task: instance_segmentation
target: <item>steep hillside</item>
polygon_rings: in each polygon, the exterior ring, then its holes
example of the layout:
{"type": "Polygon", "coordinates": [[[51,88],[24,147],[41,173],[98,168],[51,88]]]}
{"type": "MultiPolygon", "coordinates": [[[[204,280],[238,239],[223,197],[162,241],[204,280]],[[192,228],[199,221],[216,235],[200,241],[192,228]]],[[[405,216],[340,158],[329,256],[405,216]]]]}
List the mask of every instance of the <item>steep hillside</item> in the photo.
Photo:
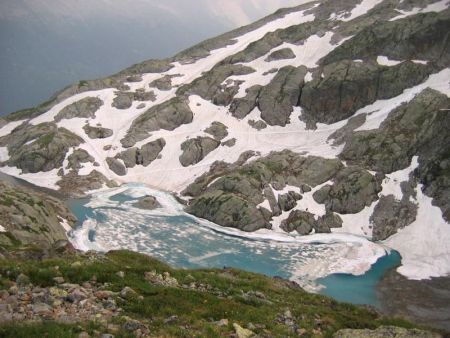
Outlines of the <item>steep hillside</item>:
{"type": "Polygon", "coordinates": [[[304,236],[308,234],[346,232],[383,242],[402,253],[402,266],[397,270],[408,278],[417,279],[448,275],[450,271],[450,98],[450,12],[448,1],[382,0],[323,0],[280,11],[256,23],[202,43],[166,60],[149,60],[104,79],[80,82],[65,89],[40,106],[11,114],[0,121],[0,170],[42,186],[75,195],[127,182],[139,182],[176,193],[186,201],[188,212],[226,227],[233,227],[247,232],[267,230],[304,236]]]}

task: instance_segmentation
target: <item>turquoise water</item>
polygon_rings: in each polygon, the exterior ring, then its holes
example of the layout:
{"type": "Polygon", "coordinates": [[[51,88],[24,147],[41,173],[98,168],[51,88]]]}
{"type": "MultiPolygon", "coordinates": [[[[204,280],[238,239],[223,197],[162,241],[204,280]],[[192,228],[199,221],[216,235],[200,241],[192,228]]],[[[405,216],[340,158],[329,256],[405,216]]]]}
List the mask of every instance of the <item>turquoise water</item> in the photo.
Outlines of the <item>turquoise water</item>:
{"type": "Polygon", "coordinates": [[[401,257],[399,253],[395,251],[391,251],[391,253],[383,257],[379,258],[377,262],[373,265],[371,269],[362,276],[356,276],[348,274],[332,274],[326,277],[318,279],[317,282],[326,287],[320,291],[321,294],[329,296],[339,301],[343,301],[358,304],[369,304],[380,308],[380,304],[377,298],[375,290],[376,284],[383,276],[385,272],[399,265],[401,260],[401,257]]]}
{"type": "MultiPolygon", "coordinates": [[[[331,257],[335,260],[340,260],[339,256],[346,243],[315,243],[281,242],[243,237],[235,234],[227,234],[204,225],[202,221],[184,213],[179,205],[169,197],[163,194],[157,198],[163,205],[169,201],[168,206],[159,211],[149,211],[132,208],[137,197],[131,193],[123,192],[104,196],[100,198],[69,200],[69,207],[79,220],[74,236],[76,240],[82,239],[84,249],[128,249],[148,254],[177,268],[213,268],[232,267],[272,276],[277,276],[297,281],[302,286],[307,288],[322,285],[321,293],[339,300],[359,304],[379,305],[375,292],[376,283],[386,271],[400,262],[400,256],[395,252],[380,258],[363,276],[355,276],[348,274],[331,274],[324,278],[314,278],[311,274],[310,267],[326,263],[331,257]]],[[[135,192],[141,186],[129,184],[129,189],[135,192]]]]}

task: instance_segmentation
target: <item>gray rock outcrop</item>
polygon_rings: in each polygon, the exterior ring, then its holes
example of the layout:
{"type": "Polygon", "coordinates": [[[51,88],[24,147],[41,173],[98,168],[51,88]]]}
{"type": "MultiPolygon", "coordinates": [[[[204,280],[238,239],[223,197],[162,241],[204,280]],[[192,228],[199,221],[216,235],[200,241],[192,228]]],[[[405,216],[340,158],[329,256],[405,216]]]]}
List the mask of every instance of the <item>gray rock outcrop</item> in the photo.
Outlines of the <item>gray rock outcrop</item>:
{"type": "Polygon", "coordinates": [[[124,139],[121,140],[122,145],[127,148],[132,147],[136,142],[141,141],[149,137],[150,132],[162,129],[169,130],[173,130],[184,124],[192,123],[193,115],[187,100],[179,97],[175,97],[161,104],[152,107],[138,117],[133,122],[124,139]]]}
{"type": "Polygon", "coordinates": [[[154,141],[148,143],[139,148],[136,147],[130,148],[118,154],[116,157],[117,158],[122,160],[127,168],[132,168],[137,165],[141,165],[146,167],[157,158],[163,149],[165,147],[166,143],[164,139],[161,138],[154,141]]]}
{"type": "Polygon", "coordinates": [[[115,158],[109,157],[105,159],[109,167],[113,172],[119,176],[125,176],[127,172],[127,171],[126,167],[122,164],[122,162],[115,158]]]}
{"type": "Polygon", "coordinates": [[[157,199],[153,196],[145,196],[141,198],[138,201],[132,205],[139,208],[149,210],[153,210],[162,207],[162,206],[157,199]]]}
{"type": "Polygon", "coordinates": [[[296,57],[292,49],[288,48],[284,48],[275,51],[269,54],[265,61],[269,62],[274,61],[282,60],[287,59],[293,59],[296,57]]]}
{"type": "Polygon", "coordinates": [[[0,138],[0,146],[7,146],[11,158],[5,164],[20,168],[25,173],[35,173],[43,171],[48,171],[62,167],[66,155],[70,148],[78,146],[85,141],[65,128],[59,128],[53,123],[43,123],[38,125],[24,124],[16,128],[9,134],[0,138]]]}
{"type": "Polygon", "coordinates": [[[376,241],[384,240],[393,235],[399,230],[411,224],[416,218],[418,206],[417,205],[408,200],[397,201],[393,195],[389,195],[387,196],[382,196],[375,207],[374,212],[370,217],[370,221],[373,226],[372,239],[376,241]]]}
{"type": "Polygon", "coordinates": [[[227,135],[228,137],[227,125],[226,127],[223,123],[216,121],[214,121],[206,130],[205,128],[205,133],[209,134],[213,136],[215,140],[219,141],[223,140],[227,135]]]}
{"type": "Polygon", "coordinates": [[[62,119],[83,118],[95,118],[95,113],[104,103],[102,100],[96,97],[87,97],[68,105],[64,108],[55,116],[54,120],[57,122],[61,121],[62,119]]]}
{"type": "Polygon", "coordinates": [[[34,190],[20,186],[11,184],[4,181],[0,181],[0,224],[5,228],[6,232],[0,232],[0,247],[14,248],[23,245],[30,245],[35,246],[41,249],[48,249],[57,242],[67,240],[66,231],[60,223],[63,219],[67,220],[69,226],[74,226],[76,219],[67,208],[64,203],[56,198],[34,190]]]}
{"type": "Polygon", "coordinates": [[[279,71],[268,85],[264,87],[259,95],[258,106],[261,112],[261,118],[268,124],[272,126],[274,125],[285,126],[290,120],[290,115],[293,110],[293,106],[299,105],[298,103],[305,76],[307,71],[306,67],[302,66],[297,68],[290,66],[286,66],[279,70],[279,71]]]}
{"type": "Polygon", "coordinates": [[[87,124],[83,127],[83,129],[90,139],[102,139],[110,137],[113,135],[113,130],[107,128],[99,127],[93,127],[87,124]]]}
{"type": "Polygon", "coordinates": [[[325,204],[327,210],[343,214],[353,214],[362,211],[366,206],[370,206],[374,201],[378,200],[378,194],[381,190],[381,184],[376,178],[366,171],[356,167],[346,167],[337,173],[333,180],[333,186],[327,185],[312,195],[316,202],[325,204]]]}
{"type": "Polygon", "coordinates": [[[185,167],[198,163],[206,157],[209,153],[213,151],[220,146],[220,142],[212,138],[208,137],[198,137],[194,139],[190,139],[186,141],[181,144],[181,149],[183,152],[179,158],[181,164],[185,167]]]}

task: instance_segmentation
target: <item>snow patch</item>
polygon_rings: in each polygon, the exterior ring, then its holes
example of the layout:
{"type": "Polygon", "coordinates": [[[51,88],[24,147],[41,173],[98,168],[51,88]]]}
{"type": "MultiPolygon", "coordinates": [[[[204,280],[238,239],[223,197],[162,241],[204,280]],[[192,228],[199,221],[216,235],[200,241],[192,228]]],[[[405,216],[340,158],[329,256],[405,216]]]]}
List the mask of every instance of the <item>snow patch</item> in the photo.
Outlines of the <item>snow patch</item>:
{"type": "Polygon", "coordinates": [[[401,274],[410,279],[419,280],[434,277],[445,276],[450,274],[450,224],[443,219],[441,209],[431,204],[433,199],[423,194],[421,185],[416,189],[417,195],[417,200],[419,207],[416,219],[413,223],[399,231],[384,242],[388,246],[398,251],[402,257],[402,265],[396,270],[401,274]]]}
{"type": "Polygon", "coordinates": [[[7,232],[6,228],[1,225],[0,226],[0,233],[3,233],[7,232]]]}
{"type": "Polygon", "coordinates": [[[4,162],[9,160],[10,157],[9,156],[8,148],[6,147],[0,147],[0,162],[4,162]]]}
{"type": "Polygon", "coordinates": [[[7,124],[1,128],[0,129],[0,137],[2,137],[11,133],[15,128],[19,126],[27,120],[21,120],[19,121],[14,121],[7,124]]]}
{"type": "Polygon", "coordinates": [[[346,13],[337,15],[334,13],[332,13],[331,19],[333,20],[350,21],[356,18],[365,14],[380,3],[384,1],[382,0],[362,0],[361,2],[352,9],[349,16],[348,16],[344,14],[346,13]]]}
{"type": "Polygon", "coordinates": [[[46,172],[32,173],[22,173],[22,170],[16,167],[5,166],[0,168],[0,172],[2,172],[8,175],[16,177],[24,180],[36,185],[54,190],[58,190],[60,188],[55,184],[61,179],[57,175],[58,169],[54,169],[50,171],[46,172]]]}
{"type": "Polygon", "coordinates": [[[378,56],[377,58],[377,62],[379,65],[388,66],[393,66],[399,64],[404,61],[402,61],[392,60],[385,56],[378,56]]]}

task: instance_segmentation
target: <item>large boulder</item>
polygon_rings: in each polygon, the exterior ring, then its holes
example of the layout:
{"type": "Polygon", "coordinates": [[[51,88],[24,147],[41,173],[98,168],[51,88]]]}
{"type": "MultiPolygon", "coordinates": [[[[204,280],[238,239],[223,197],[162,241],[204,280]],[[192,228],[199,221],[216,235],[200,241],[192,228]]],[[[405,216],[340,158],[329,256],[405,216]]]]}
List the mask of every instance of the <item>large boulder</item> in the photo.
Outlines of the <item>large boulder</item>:
{"type": "Polygon", "coordinates": [[[289,214],[288,218],[282,221],[280,227],[283,230],[287,232],[291,232],[295,231],[301,235],[307,235],[314,230],[316,234],[317,233],[330,233],[332,228],[338,228],[342,226],[342,219],[337,215],[331,212],[327,212],[324,216],[318,217],[308,211],[294,210],[289,214]]]}
{"type": "Polygon", "coordinates": [[[262,211],[257,208],[256,205],[250,202],[236,194],[229,193],[218,190],[219,191],[209,192],[204,194],[187,207],[188,212],[198,217],[206,219],[223,226],[237,228],[244,231],[251,232],[263,228],[270,229],[271,225],[265,217],[262,211]]]}
{"type": "Polygon", "coordinates": [[[179,158],[181,164],[185,167],[198,163],[202,160],[211,152],[220,146],[220,142],[212,138],[208,137],[198,137],[196,138],[187,140],[181,144],[181,150],[183,151],[179,158]]]}
{"type": "Polygon", "coordinates": [[[373,226],[372,239],[376,241],[380,240],[384,240],[393,235],[399,230],[411,224],[416,218],[418,206],[408,199],[400,201],[396,200],[392,194],[387,196],[382,196],[375,207],[374,213],[370,216],[370,221],[373,226]]]}
{"type": "Polygon", "coordinates": [[[213,136],[215,140],[220,141],[224,139],[228,134],[227,127],[223,123],[216,121],[214,121],[206,130],[205,128],[205,133],[207,133],[213,136]]]}
{"type": "Polygon", "coordinates": [[[287,59],[294,59],[296,56],[292,50],[293,49],[288,48],[284,48],[275,51],[269,54],[265,61],[269,62],[287,59]]]}
{"type": "Polygon", "coordinates": [[[57,123],[63,119],[82,118],[95,118],[95,113],[104,103],[102,100],[96,97],[87,97],[68,105],[61,110],[54,118],[57,123]]]}
{"type": "Polygon", "coordinates": [[[163,207],[162,206],[156,198],[157,197],[151,196],[145,196],[141,198],[138,201],[133,204],[134,206],[139,208],[149,210],[153,210],[159,208],[163,207]]]}
{"type": "Polygon", "coordinates": [[[150,132],[162,129],[169,130],[173,130],[184,124],[192,123],[193,115],[186,98],[174,97],[174,98],[152,107],[138,117],[134,120],[125,137],[120,141],[124,147],[132,147],[136,142],[144,140],[150,136],[150,132]]]}
{"type": "Polygon", "coordinates": [[[319,203],[325,203],[326,210],[344,214],[353,214],[362,211],[366,206],[370,206],[374,201],[378,200],[378,194],[381,190],[381,185],[378,179],[365,170],[355,167],[347,167],[338,172],[333,181],[333,186],[327,185],[313,194],[314,199],[319,203]]]}
{"type": "Polygon", "coordinates": [[[99,127],[93,127],[88,124],[87,124],[83,126],[83,129],[90,139],[102,139],[110,137],[113,135],[113,130],[107,128],[99,127]]]}
{"type": "Polygon", "coordinates": [[[234,98],[230,105],[229,109],[233,116],[239,119],[242,119],[248,115],[257,105],[257,100],[259,96],[262,86],[258,85],[254,85],[246,90],[246,95],[241,98],[234,98]]]}
{"type": "Polygon", "coordinates": [[[109,167],[116,175],[121,176],[125,176],[127,172],[127,170],[123,163],[117,159],[115,158],[109,157],[105,159],[109,167]]]}
{"type": "Polygon", "coordinates": [[[82,149],[77,149],[72,152],[72,154],[68,156],[68,164],[67,169],[72,169],[76,171],[82,168],[82,164],[87,163],[93,163],[95,160],[86,150],[82,149]]]}
{"type": "Polygon", "coordinates": [[[137,165],[141,165],[145,167],[155,160],[160,154],[166,144],[165,139],[161,138],[154,141],[148,143],[139,148],[136,147],[130,148],[116,155],[116,158],[121,159],[124,163],[127,168],[132,168],[137,165]]]}

